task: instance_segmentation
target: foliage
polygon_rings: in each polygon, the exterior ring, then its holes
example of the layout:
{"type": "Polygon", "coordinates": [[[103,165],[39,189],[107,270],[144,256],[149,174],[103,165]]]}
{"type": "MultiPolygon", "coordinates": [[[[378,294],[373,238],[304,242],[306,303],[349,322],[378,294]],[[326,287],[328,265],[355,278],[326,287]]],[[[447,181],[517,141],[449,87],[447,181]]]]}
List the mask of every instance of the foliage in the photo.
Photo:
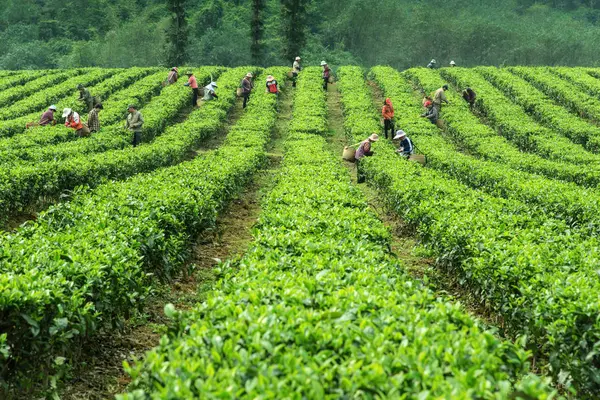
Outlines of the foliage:
{"type": "Polygon", "coordinates": [[[254,65],[261,65],[263,58],[264,45],[263,45],[262,41],[264,34],[264,22],[263,22],[265,11],[265,0],[252,0],[252,16],[250,26],[251,35],[252,41],[250,47],[251,58],[254,65]]]}
{"type": "MultiPolygon", "coordinates": [[[[264,0],[264,30],[261,35],[263,50],[259,65],[288,65],[299,53],[308,61],[326,59],[339,63],[358,62],[365,65],[387,64],[399,68],[423,66],[433,57],[443,65],[454,59],[460,66],[482,65],[598,65],[596,46],[600,14],[596,7],[562,8],[540,5],[518,4],[518,0],[472,2],[464,0],[433,0],[426,2],[403,0],[331,0],[326,2],[311,0],[264,0]],[[282,9],[300,17],[292,20],[290,14],[282,9]]],[[[168,6],[185,0],[155,1],[100,0],[90,3],[86,0],[63,2],[56,0],[19,2],[15,0],[1,0],[0,5],[0,69],[53,68],[69,68],[87,66],[116,67],[149,66],[165,63],[170,67],[179,64],[239,66],[250,63],[257,56],[252,43],[252,8],[258,0],[186,0],[187,39],[176,26],[184,26],[180,18],[175,26],[168,6]],[[186,58],[180,60],[181,50],[187,44],[186,58]]]]}
{"type": "MultiPolygon", "coordinates": [[[[137,173],[150,171],[163,166],[167,166],[183,160],[191,148],[208,135],[219,130],[227,114],[235,99],[234,92],[237,82],[232,89],[230,81],[226,79],[227,84],[219,89],[225,94],[219,100],[208,103],[203,107],[191,113],[185,122],[168,127],[166,132],[148,145],[135,148],[128,147],[92,154],[75,154],[65,160],[55,160],[42,162],[35,164],[16,164],[10,168],[0,169],[0,203],[4,210],[18,210],[36,201],[41,196],[58,196],[66,190],[70,190],[80,185],[96,186],[108,179],[122,179],[137,173]],[[204,122],[198,122],[203,118],[204,122]]],[[[125,110],[132,97],[140,94],[131,90],[125,98],[117,100],[123,103],[120,109],[125,110]]],[[[241,68],[227,73],[243,76],[241,68]]],[[[152,135],[154,130],[148,129],[147,134],[152,135]]],[[[206,67],[210,71],[214,71],[213,67],[206,67]]],[[[161,115],[169,110],[161,111],[161,115]]]]}
{"type": "Polygon", "coordinates": [[[167,8],[171,15],[171,18],[169,26],[166,32],[166,65],[176,66],[181,65],[187,60],[188,33],[186,15],[186,0],[167,0],[167,8]]]}
{"type": "MultiPolygon", "coordinates": [[[[538,378],[528,377],[518,381],[527,369],[527,353],[485,331],[457,305],[438,298],[421,284],[408,277],[389,253],[390,234],[368,207],[358,188],[352,185],[345,170],[327,149],[325,138],[299,129],[286,139],[284,160],[274,188],[264,199],[260,221],[254,231],[255,241],[236,269],[225,263],[219,270],[221,279],[208,299],[191,311],[170,310],[173,321],[168,334],[161,339],[160,345],[135,366],[126,366],[134,380],[129,393],[117,397],[122,400],[182,398],[301,398],[322,399],[345,398],[507,398],[515,388],[535,398],[548,399],[553,395],[538,378]]],[[[311,119],[327,107],[319,89],[319,72],[316,68],[300,75],[294,105],[293,119],[311,119]]],[[[298,120],[297,126],[309,125],[298,120]]]]}
{"type": "MultiPolygon", "coordinates": [[[[583,150],[565,138],[547,131],[528,118],[519,107],[512,105],[505,99],[493,96],[493,92],[487,91],[485,86],[473,82],[478,94],[478,105],[489,119],[492,126],[498,127],[498,132],[507,137],[499,136],[494,130],[481,122],[476,115],[472,114],[468,106],[457,93],[450,91],[445,92],[453,105],[443,108],[442,115],[448,133],[463,146],[470,151],[487,159],[509,165],[513,168],[544,175],[551,178],[571,181],[589,186],[597,186],[600,182],[598,165],[581,166],[550,160],[528,152],[539,152],[545,157],[563,160],[570,155],[581,158],[586,156],[600,160],[596,154],[580,154],[583,150]],[[510,143],[507,139],[516,143],[521,151],[510,143]],[[557,137],[549,143],[548,138],[557,137]]],[[[428,93],[442,86],[445,82],[436,71],[425,69],[413,69],[405,72],[428,93]]],[[[448,76],[456,76],[451,71],[444,74],[448,76]]]]}
{"type": "MultiPolygon", "coordinates": [[[[600,289],[596,280],[597,239],[584,231],[573,230],[562,221],[545,212],[545,204],[537,212],[535,206],[515,200],[489,196],[480,190],[471,189],[441,172],[399,159],[390,145],[376,143],[376,156],[365,159],[364,166],[371,183],[377,187],[407,224],[414,226],[425,244],[436,258],[439,267],[444,268],[467,290],[473,301],[502,316],[507,333],[527,338],[528,348],[548,360],[547,370],[559,384],[572,389],[577,388],[582,395],[597,392],[596,348],[599,335],[597,294],[600,289]]],[[[407,111],[398,114],[398,125],[414,136],[418,147],[429,138],[436,139],[438,128],[418,117],[419,108],[409,84],[401,75],[389,68],[380,67],[372,69],[373,76],[396,107],[407,111]]],[[[357,87],[359,92],[367,90],[363,82],[355,82],[350,88],[357,87]]],[[[343,97],[365,98],[347,90],[343,97]]],[[[493,174],[485,185],[493,187],[493,174]]],[[[445,157],[457,159],[448,152],[445,157]]],[[[533,182],[520,182],[525,187],[533,182]]],[[[431,141],[441,146],[443,141],[431,141]]],[[[477,170],[476,164],[471,163],[471,168],[477,170]]]]}
{"type": "MultiPolygon", "coordinates": [[[[7,357],[1,357],[1,364],[12,363],[12,373],[43,369],[47,374],[52,367],[50,361],[55,355],[72,356],[85,338],[104,328],[117,325],[121,319],[142,306],[151,288],[153,277],[170,279],[183,267],[191,242],[201,230],[214,225],[218,210],[239,190],[265,158],[264,146],[270,135],[263,131],[263,148],[246,148],[243,152],[234,145],[211,152],[193,161],[147,174],[140,174],[123,182],[108,183],[89,193],[80,191],[71,201],[52,208],[16,234],[3,234],[0,238],[0,272],[1,300],[2,328],[6,334],[1,347],[9,349],[7,357]],[[40,267],[34,269],[24,268],[26,258],[40,267]]],[[[190,115],[187,121],[176,128],[168,140],[171,153],[184,142],[193,143],[219,129],[227,110],[235,100],[235,87],[246,68],[224,72],[218,82],[222,91],[219,101],[210,102],[190,115]]],[[[265,110],[257,104],[274,109],[276,98],[264,95],[264,101],[255,101],[258,106],[250,107],[246,120],[265,110]]],[[[279,78],[283,72],[277,69],[276,73],[279,78]]]]}

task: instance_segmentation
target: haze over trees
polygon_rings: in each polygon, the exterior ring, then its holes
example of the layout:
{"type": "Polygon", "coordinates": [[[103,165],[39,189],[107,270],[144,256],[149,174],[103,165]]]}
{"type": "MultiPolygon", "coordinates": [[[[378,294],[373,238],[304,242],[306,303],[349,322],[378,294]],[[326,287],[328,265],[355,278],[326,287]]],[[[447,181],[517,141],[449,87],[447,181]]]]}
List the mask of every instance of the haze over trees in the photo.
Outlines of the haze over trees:
{"type": "Polygon", "coordinates": [[[443,65],[453,59],[461,66],[485,65],[598,65],[599,58],[596,45],[600,40],[600,1],[558,0],[510,0],[506,1],[438,0],[420,1],[398,0],[163,0],[74,0],[66,2],[55,0],[0,0],[0,69],[73,67],[86,66],[121,67],[181,64],[237,66],[247,64],[266,65],[289,64],[294,54],[301,53],[306,62],[315,63],[325,58],[333,64],[390,65],[399,69],[425,64],[434,57],[443,65]]]}

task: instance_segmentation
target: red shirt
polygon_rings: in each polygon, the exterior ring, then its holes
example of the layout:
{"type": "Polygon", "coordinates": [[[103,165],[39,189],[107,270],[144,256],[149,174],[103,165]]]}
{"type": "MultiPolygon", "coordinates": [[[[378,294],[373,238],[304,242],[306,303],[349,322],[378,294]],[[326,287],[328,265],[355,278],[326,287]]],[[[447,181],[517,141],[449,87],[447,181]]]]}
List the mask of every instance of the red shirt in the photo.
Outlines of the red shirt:
{"type": "Polygon", "coordinates": [[[277,87],[277,82],[274,80],[266,83],[267,88],[270,93],[276,93],[278,92],[277,87]]]}
{"type": "Polygon", "coordinates": [[[198,87],[197,81],[195,75],[194,77],[193,75],[189,77],[188,83],[189,83],[191,88],[193,89],[197,89],[198,87]]]}

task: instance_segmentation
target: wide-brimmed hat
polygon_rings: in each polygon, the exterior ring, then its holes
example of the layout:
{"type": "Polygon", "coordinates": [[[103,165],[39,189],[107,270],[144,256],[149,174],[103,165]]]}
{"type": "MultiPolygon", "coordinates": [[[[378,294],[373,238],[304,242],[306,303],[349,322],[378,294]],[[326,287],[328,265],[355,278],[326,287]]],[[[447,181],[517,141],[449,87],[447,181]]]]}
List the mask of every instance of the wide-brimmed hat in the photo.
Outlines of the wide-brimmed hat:
{"type": "Polygon", "coordinates": [[[321,65],[320,63],[321,66],[327,65],[327,62],[325,61],[321,61],[321,65]]]}
{"type": "Polygon", "coordinates": [[[71,114],[72,113],[72,109],[70,108],[64,108],[63,111],[62,117],[64,118],[71,114]]]}
{"type": "Polygon", "coordinates": [[[50,110],[56,111],[57,109],[56,105],[52,105],[49,107],[49,111],[50,110]]]}
{"type": "Polygon", "coordinates": [[[253,76],[251,72],[248,72],[246,75],[247,78],[252,78],[253,76]]]}
{"type": "Polygon", "coordinates": [[[456,64],[453,60],[452,62],[451,60],[450,65],[456,65],[456,64]]]}
{"type": "Polygon", "coordinates": [[[431,63],[435,63],[434,64],[437,62],[435,61],[437,60],[433,59],[432,58],[431,63]]]}
{"type": "Polygon", "coordinates": [[[369,140],[373,142],[375,142],[379,140],[379,138],[378,134],[374,133],[372,134],[368,137],[368,141],[369,140]]]}
{"type": "Polygon", "coordinates": [[[298,56],[294,59],[297,61],[300,61],[301,59],[302,58],[298,56]]]}
{"type": "Polygon", "coordinates": [[[211,82],[210,85],[216,88],[218,87],[216,82],[211,82]]]}
{"type": "Polygon", "coordinates": [[[173,71],[178,72],[178,68],[177,67],[173,67],[172,70],[175,70],[173,71]]]}
{"type": "Polygon", "coordinates": [[[186,75],[193,75],[193,72],[190,70],[189,69],[186,73],[186,75]]]}
{"type": "Polygon", "coordinates": [[[267,82],[273,81],[274,79],[275,78],[271,75],[268,75],[266,79],[267,82]]]}
{"type": "Polygon", "coordinates": [[[406,136],[406,134],[403,130],[400,130],[396,131],[396,134],[393,139],[399,139],[406,136]]]}

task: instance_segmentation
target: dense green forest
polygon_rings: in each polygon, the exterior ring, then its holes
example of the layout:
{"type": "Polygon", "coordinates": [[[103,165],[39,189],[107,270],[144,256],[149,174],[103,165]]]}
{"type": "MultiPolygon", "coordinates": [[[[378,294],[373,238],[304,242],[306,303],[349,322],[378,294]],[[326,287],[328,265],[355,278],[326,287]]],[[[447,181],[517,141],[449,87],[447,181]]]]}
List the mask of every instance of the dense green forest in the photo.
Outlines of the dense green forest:
{"type": "Polygon", "coordinates": [[[388,64],[397,68],[424,65],[433,57],[443,66],[453,59],[459,65],[598,65],[600,60],[596,44],[600,42],[600,0],[498,0],[327,0],[78,0],[0,0],[0,69],[46,68],[88,66],[120,67],[183,64],[216,64],[230,66],[249,64],[275,65],[291,63],[291,55],[299,51],[307,64],[326,59],[333,65],[353,63],[363,65],[388,64]]]}

